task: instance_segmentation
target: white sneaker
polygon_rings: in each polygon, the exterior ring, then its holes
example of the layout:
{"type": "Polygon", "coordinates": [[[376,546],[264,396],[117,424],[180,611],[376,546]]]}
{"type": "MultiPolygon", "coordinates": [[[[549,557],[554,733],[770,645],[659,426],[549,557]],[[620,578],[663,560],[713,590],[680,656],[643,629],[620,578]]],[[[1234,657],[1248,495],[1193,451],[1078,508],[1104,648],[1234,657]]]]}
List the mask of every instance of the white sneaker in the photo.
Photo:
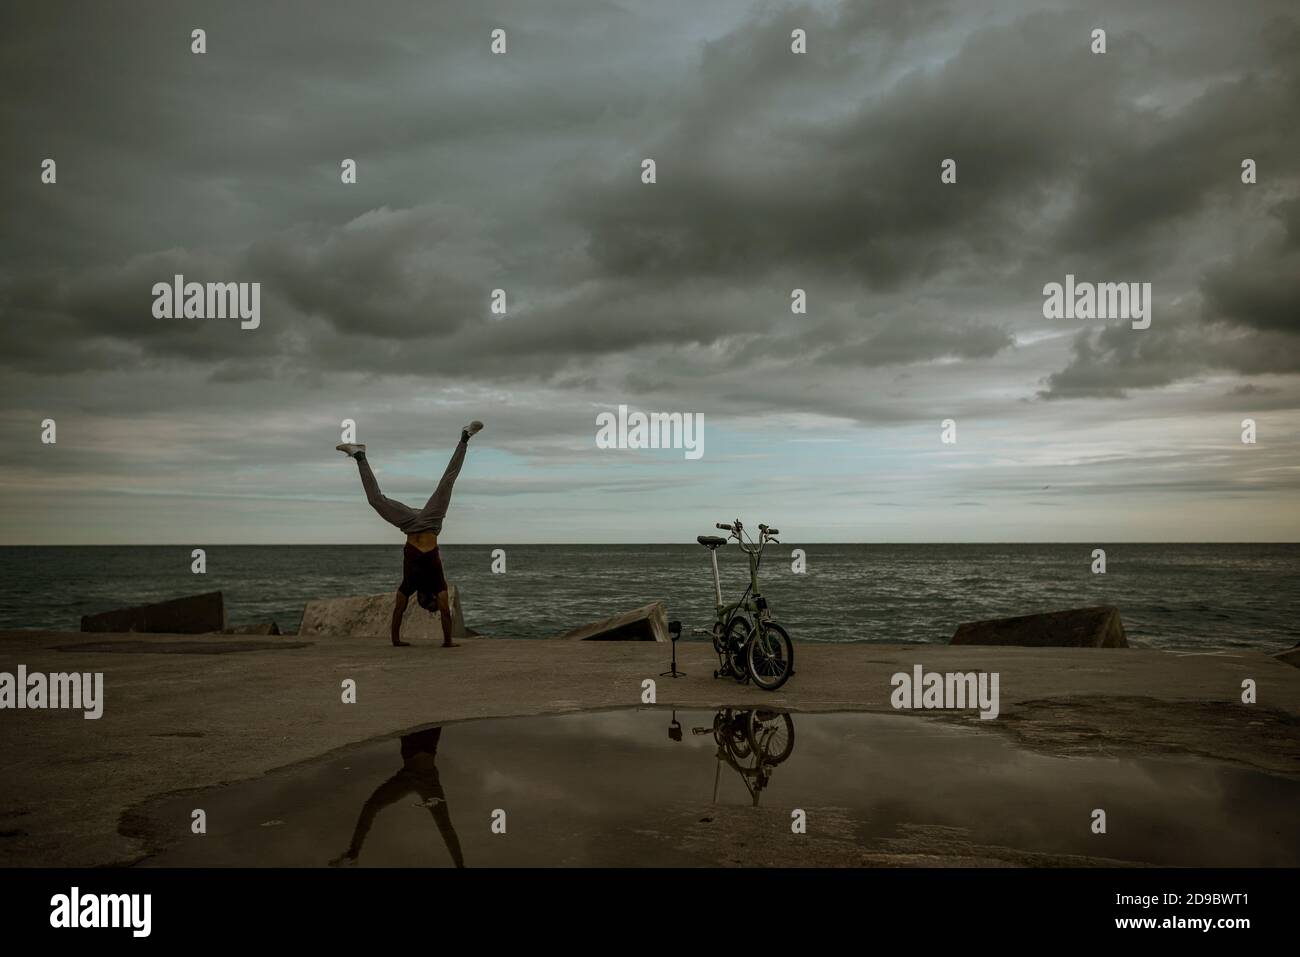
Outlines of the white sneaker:
{"type": "Polygon", "coordinates": [[[350,457],[354,457],[359,453],[364,453],[367,447],[363,444],[342,443],[336,446],[337,450],[345,453],[350,457]]]}
{"type": "Polygon", "coordinates": [[[480,431],[485,427],[482,421],[474,420],[464,427],[462,431],[463,440],[466,440],[480,431]]]}

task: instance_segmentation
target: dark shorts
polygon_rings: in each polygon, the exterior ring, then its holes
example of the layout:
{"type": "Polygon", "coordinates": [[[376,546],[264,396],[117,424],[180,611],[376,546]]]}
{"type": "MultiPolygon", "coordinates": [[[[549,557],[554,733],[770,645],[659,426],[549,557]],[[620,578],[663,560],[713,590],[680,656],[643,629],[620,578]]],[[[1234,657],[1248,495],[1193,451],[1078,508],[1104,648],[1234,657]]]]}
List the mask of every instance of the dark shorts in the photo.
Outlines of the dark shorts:
{"type": "Polygon", "coordinates": [[[403,579],[397,591],[408,597],[417,592],[420,605],[427,608],[436,607],[436,595],[447,590],[447,585],[438,548],[423,552],[408,543],[404,548],[403,579]]]}

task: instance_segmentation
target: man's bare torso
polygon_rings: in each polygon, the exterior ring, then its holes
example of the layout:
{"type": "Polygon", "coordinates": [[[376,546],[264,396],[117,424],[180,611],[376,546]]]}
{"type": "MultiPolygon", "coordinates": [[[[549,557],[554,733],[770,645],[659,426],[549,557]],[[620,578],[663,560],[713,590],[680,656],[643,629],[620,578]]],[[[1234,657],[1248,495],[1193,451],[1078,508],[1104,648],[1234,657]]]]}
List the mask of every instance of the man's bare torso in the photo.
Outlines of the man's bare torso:
{"type": "Polygon", "coordinates": [[[407,544],[414,546],[421,552],[427,552],[437,547],[438,542],[436,533],[429,531],[408,534],[407,539],[407,544]]]}

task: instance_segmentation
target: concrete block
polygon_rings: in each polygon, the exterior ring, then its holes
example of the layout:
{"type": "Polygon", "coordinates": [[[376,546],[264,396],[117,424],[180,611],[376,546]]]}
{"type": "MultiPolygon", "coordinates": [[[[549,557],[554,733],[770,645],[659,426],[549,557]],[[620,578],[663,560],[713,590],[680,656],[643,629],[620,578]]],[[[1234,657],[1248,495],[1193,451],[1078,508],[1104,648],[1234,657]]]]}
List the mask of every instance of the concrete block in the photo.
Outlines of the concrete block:
{"type": "Polygon", "coordinates": [[[115,610],[81,617],[81,632],[128,632],[194,634],[223,631],[227,627],[222,592],[217,591],[141,606],[115,610]]]}
{"type": "Polygon", "coordinates": [[[651,604],[583,626],[555,637],[560,640],[605,641],[653,641],[664,642],[669,640],[666,609],[662,601],[651,604]]]}
{"type": "Polygon", "coordinates": [[[1275,660],[1300,668],[1300,643],[1298,645],[1290,649],[1271,655],[1275,660]]]}
{"type": "Polygon", "coordinates": [[[951,640],[951,645],[991,645],[1041,647],[1074,647],[1127,648],[1128,644],[1118,608],[1099,606],[959,624],[951,640]]]}
{"type": "MultiPolygon", "coordinates": [[[[367,637],[390,637],[394,592],[375,595],[314,600],[307,604],[298,633],[301,638],[324,636],[367,637]]],[[[440,618],[435,609],[432,613],[421,607],[413,594],[403,617],[402,636],[404,640],[443,640],[440,618]]],[[[447,590],[452,617],[453,638],[467,637],[458,587],[453,585],[447,590]]]]}

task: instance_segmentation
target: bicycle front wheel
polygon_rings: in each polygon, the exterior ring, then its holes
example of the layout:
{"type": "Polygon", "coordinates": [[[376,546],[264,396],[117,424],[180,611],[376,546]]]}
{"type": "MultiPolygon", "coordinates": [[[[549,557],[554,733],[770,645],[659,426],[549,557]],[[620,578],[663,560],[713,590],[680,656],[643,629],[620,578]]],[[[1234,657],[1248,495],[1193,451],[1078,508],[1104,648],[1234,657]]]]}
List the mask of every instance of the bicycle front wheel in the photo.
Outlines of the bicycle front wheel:
{"type": "Polygon", "coordinates": [[[760,754],[763,765],[774,766],[786,760],[792,752],[794,745],[794,725],[791,717],[787,712],[764,711],[750,712],[748,736],[755,752],[760,754]]]}
{"type": "Polygon", "coordinates": [[[783,627],[774,622],[760,620],[745,650],[747,668],[755,684],[764,690],[777,690],[788,680],[793,670],[793,649],[791,640],[783,627]]]}

